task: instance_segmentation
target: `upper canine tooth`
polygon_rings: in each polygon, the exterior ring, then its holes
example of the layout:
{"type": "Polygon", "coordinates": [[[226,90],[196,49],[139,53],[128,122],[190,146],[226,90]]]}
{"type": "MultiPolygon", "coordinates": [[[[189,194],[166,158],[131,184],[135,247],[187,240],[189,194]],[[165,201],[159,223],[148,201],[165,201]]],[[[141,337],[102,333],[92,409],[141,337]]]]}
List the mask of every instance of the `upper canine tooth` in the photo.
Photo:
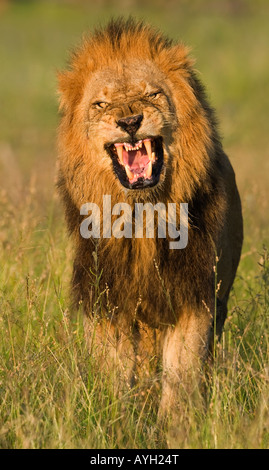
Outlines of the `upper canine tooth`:
{"type": "Polygon", "coordinates": [[[115,145],[117,152],[120,163],[123,164],[123,146],[121,145],[115,145]]]}
{"type": "Polygon", "coordinates": [[[145,141],[144,139],[144,144],[146,148],[149,159],[151,159],[151,153],[152,155],[151,146],[151,141],[150,139],[146,139],[145,141]]]}

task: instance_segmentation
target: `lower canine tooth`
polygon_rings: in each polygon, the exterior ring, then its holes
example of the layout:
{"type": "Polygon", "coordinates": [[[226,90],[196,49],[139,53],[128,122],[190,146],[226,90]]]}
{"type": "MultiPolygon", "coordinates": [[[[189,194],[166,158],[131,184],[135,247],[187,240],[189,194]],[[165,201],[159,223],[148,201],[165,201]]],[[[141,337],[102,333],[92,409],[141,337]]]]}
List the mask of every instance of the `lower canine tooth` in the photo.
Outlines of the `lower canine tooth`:
{"type": "Polygon", "coordinates": [[[146,172],[146,177],[149,178],[151,177],[152,173],[152,162],[150,161],[147,167],[146,172]]]}
{"type": "Polygon", "coordinates": [[[153,162],[155,162],[156,159],[155,152],[152,152],[150,160],[153,162]]]}
{"type": "Polygon", "coordinates": [[[128,167],[129,166],[125,166],[125,170],[128,178],[129,178],[130,182],[133,178],[134,180],[134,175],[128,167]]]}

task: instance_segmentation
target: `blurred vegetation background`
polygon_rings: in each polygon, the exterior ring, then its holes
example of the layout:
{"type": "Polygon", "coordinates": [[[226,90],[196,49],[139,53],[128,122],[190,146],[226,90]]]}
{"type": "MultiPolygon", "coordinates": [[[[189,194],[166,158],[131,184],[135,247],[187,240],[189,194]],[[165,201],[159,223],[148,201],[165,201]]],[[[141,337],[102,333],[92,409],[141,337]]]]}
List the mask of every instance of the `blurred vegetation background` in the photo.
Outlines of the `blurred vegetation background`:
{"type": "Polygon", "coordinates": [[[72,256],[66,233],[62,208],[55,193],[56,139],[59,120],[57,97],[57,71],[66,66],[69,53],[79,42],[83,33],[105,22],[112,16],[132,14],[151,23],[170,36],[191,46],[200,78],[206,86],[210,102],[216,109],[224,147],[234,167],[242,200],[245,228],[245,238],[242,257],[230,303],[230,311],[222,341],[223,350],[216,368],[220,367],[207,409],[200,414],[194,409],[188,438],[180,436],[177,445],[188,447],[269,447],[268,368],[269,255],[264,245],[269,246],[268,216],[269,164],[268,113],[269,79],[269,0],[31,0],[0,0],[0,333],[0,447],[66,447],[70,446],[133,447],[157,446],[151,429],[155,416],[150,407],[146,413],[143,395],[127,397],[122,404],[112,400],[89,356],[84,350],[80,316],[74,327],[69,325],[68,287],[72,266],[72,256]]]}

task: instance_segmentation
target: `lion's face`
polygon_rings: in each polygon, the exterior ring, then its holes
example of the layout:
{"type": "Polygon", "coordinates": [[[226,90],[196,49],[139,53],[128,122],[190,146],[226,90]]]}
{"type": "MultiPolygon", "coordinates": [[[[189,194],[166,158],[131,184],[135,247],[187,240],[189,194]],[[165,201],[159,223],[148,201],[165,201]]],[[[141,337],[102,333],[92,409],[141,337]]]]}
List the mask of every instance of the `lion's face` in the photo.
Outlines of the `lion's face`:
{"type": "Polygon", "coordinates": [[[138,59],[113,68],[109,67],[95,72],[86,85],[82,103],[86,116],[87,133],[91,152],[104,168],[112,163],[115,174],[122,186],[131,190],[150,188],[155,186],[165,179],[165,172],[168,143],[171,138],[173,122],[173,105],[169,89],[161,72],[153,63],[142,63],[138,59]]]}
{"type": "Polygon", "coordinates": [[[164,201],[176,198],[185,202],[190,200],[198,187],[208,179],[214,140],[211,123],[212,113],[204,99],[204,92],[192,68],[193,61],[188,57],[188,50],[182,45],[174,45],[154,31],[139,24],[126,23],[97,33],[85,40],[72,58],[69,69],[59,75],[60,108],[63,112],[59,135],[61,180],[70,193],[75,204],[80,207],[83,201],[100,201],[102,194],[112,194],[116,200],[164,201]]]}

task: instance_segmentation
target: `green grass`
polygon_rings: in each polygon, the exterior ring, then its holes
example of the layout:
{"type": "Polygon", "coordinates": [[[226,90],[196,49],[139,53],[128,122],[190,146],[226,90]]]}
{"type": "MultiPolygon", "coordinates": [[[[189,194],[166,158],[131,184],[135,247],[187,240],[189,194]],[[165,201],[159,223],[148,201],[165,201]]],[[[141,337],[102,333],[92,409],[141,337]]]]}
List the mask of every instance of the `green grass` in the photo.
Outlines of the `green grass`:
{"type": "MultiPolygon", "coordinates": [[[[77,43],[83,31],[111,15],[124,12],[124,2],[110,2],[110,7],[91,6],[85,2],[64,3],[39,1],[6,3],[0,10],[0,54],[1,62],[0,87],[0,313],[0,448],[156,448],[164,446],[164,434],[157,424],[155,395],[149,387],[139,394],[135,388],[120,398],[115,396],[107,378],[102,375],[97,355],[88,355],[84,339],[81,313],[71,314],[69,307],[69,283],[72,267],[72,249],[66,234],[62,210],[54,190],[57,117],[56,70],[64,66],[68,49],[77,43]]],[[[157,2],[154,10],[148,1],[138,8],[125,8],[124,14],[136,13],[192,46],[202,80],[206,83],[212,103],[216,106],[225,148],[235,168],[243,205],[245,224],[245,239],[241,261],[229,304],[229,313],[222,339],[218,346],[211,387],[207,393],[205,406],[189,402],[185,415],[175,417],[176,431],[169,438],[169,445],[176,448],[269,448],[268,370],[269,267],[268,252],[268,192],[269,177],[266,98],[269,92],[268,40],[268,2],[246,2],[236,11],[230,11],[225,0],[213,8],[212,2],[190,2],[157,2]]]]}

